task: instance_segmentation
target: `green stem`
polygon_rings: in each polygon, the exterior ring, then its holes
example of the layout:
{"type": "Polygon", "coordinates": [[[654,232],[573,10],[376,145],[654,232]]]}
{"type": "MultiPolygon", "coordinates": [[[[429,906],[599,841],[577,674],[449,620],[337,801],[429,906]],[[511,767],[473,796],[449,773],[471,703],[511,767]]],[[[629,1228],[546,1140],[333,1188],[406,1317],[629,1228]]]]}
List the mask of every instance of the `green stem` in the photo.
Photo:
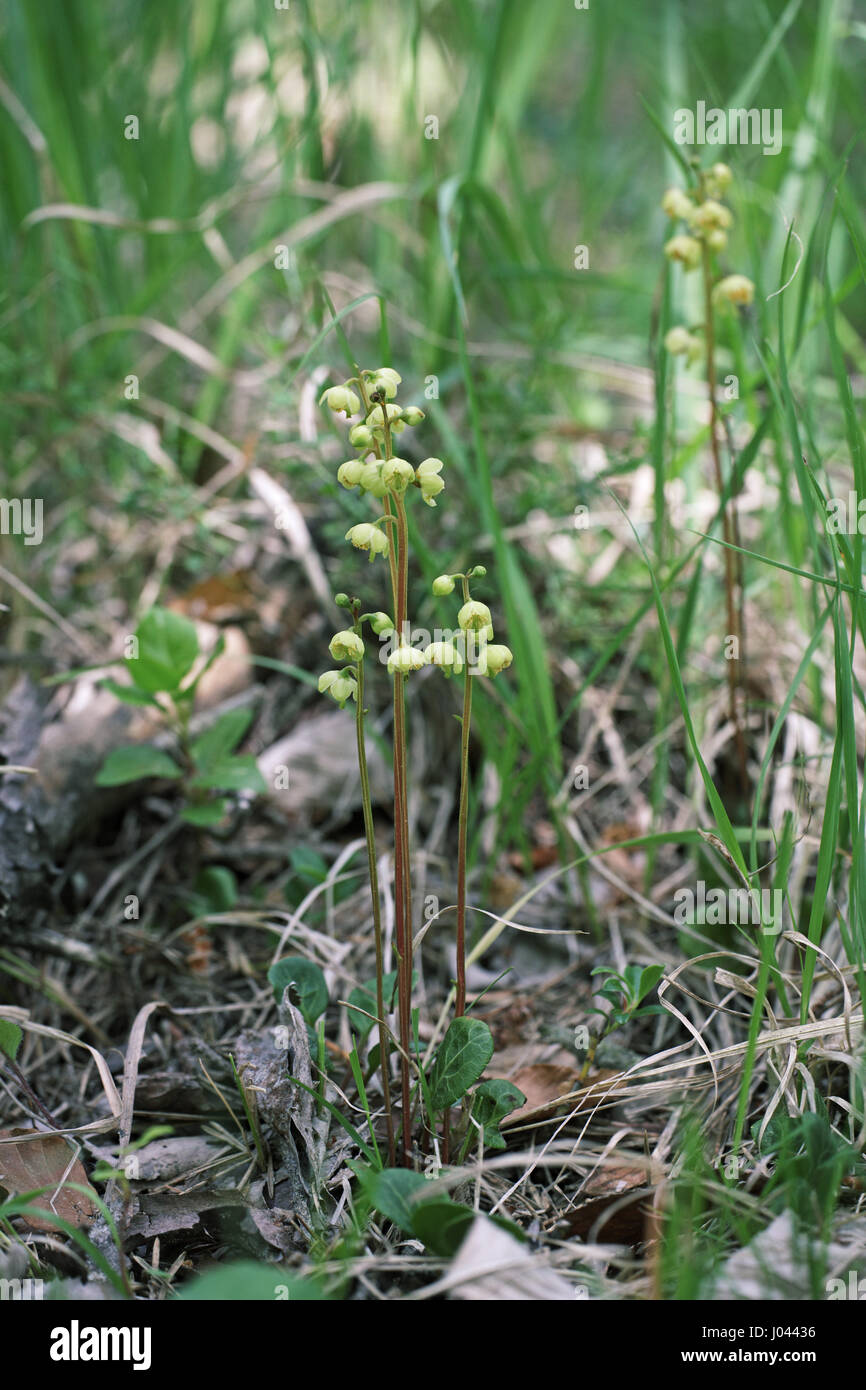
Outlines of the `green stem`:
{"type": "MultiPolygon", "coordinates": [[[[398,960],[398,1003],[402,1104],[402,1160],[405,1166],[411,1166],[411,1082],[410,1075],[412,959],[411,906],[409,887],[409,842],[406,797],[406,756],[405,711],[402,675],[396,672],[393,679],[394,741],[395,872],[394,892],[395,906],[395,943],[398,960]]],[[[408,537],[405,512],[401,499],[395,497],[396,525],[396,555],[392,536],[389,553],[395,620],[398,644],[402,641],[406,615],[408,579],[408,537]]],[[[383,393],[381,404],[383,418],[384,456],[387,461],[392,455],[391,432],[383,393]]],[[[390,499],[385,497],[385,513],[392,516],[390,499]]]]}
{"type": "MultiPolygon", "coordinates": [[[[466,996],[466,972],[465,949],[467,831],[468,822],[469,774],[468,766],[472,695],[472,682],[468,648],[464,655],[464,688],[461,733],[461,754],[458,834],[457,931],[456,992],[455,1017],[465,1014],[466,996]]],[[[468,602],[468,585],[464,580],[464,594],[468,602]]]]}
{"type": "Polygon", "coordinates": [[[376,992],[380,1061],[389,1156],[389,1166],[393,1166],[395,1151],[392,1105],[390,1091],[390,1054],[388,1030],[385,1021],[384,996],[384,961],[378,872],[368,767],[366,755],[364,727],[364,660],[357,662],[356,672],[357,685],[356,731],[363,814],[373,911],[376,962],[376,992]]]}
{"type": "MultiPolygon", "coordinates": [[[[739,670],[741,631],[734,594],[735,584],[733,541],[730,512],[726,505],[722,515],[725,558],[725,585],[728,633],[735,638],[737,645],[736,657],[728,662],[728,691],[729,715],[734,729],[742,792],[745,799],[748,795],[747,755],[738,694],[740,687],[739,670]]],[[[720,501],[725,495],[719,443],[719,429],[715,356],[715,338],[714,307],[712,297],[713,282],[711,252],[707,242],[702,240],[702,261],[705,309],[706,372],[710,409],[710,438],[716,485],[720,501]]]]}

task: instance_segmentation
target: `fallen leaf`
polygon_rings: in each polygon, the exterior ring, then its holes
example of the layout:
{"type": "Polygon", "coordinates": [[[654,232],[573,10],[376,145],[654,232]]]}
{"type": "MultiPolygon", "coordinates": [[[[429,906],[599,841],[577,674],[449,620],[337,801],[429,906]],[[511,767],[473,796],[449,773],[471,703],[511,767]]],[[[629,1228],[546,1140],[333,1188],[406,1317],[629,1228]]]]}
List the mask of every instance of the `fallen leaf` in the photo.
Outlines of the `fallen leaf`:
{"type": "MultiPolygon", "coordinates": [[[[559,862],[559,851],[557,845],[536,845],[531,851],[529,856],[531,868],[535,871],[550,867],[559,862]]],[[[519,852],[515,852],[508,855],[508,864],[519,873],[525,872],[526,866],[525,856],[519,852]]]]}
{"type": "MultiPolygon", "coordinates": [[[[75,1157],[75,1151],[62,1135],[18,1128],[0,1131],[0,1156],[0,1184],[11,1197],[43,1188],[50,1188],[41,1196],[32,1200],[34,1206],[55,1212],[57,1216],[69,1223],[81,1227],[88,1227],[98,1214],[98,1209],[85,1193],[69,1187],[69,1183],[79,1184],[95,1195],[81,1161],[75,1157]]],[[[49,1219],[29,1216],[22,1219],[33,1229],[47,1231],[62,1229],[49,1219]]]]}
{"type": "Polygon", "coordinates": [[[572,1056],[563,1049],[555,1049],[555,1054],[560,1060],[535,1061],[517,1066],[513,1059],[520,1054],[525,1058],[529,1049],[507,1048],[494,1056],[485,1074],[485,1079],[501,1078],[513,1082],[527,1097],[526,1104],[503,1119],[503,1128],[531,1119],[543,1120],[568,1108],[576,1113],[596,1106],[608,1092],[621,1084],[621,1071],[602,1068],[591,1071],[583,1080],[577,1067],[561,1059],[572,1056]]]}
{"type": "Polygon", "coordinates": [[[580,1074],[577,1068],[546,1062],[537,1062],[520,1069],[508,1078],[526,1095],[526,1103],[519,1111],[513,1112],[509,1118],[512,1123],[523,1113],[529,1110],[535,1110],[553,1104],[578,1086],[580,1074]]]}
{"type": "Polygon", "coordinates": [[[450,1297],[470,1301],[573,1301],[576,1293],[572,1285],[547,1264],[543,1256],[533,1254],[528,1247],[484,1216],[476,1216],[450,1267],[447,1278],[449,1284],[458,1281],[450,1290],[450,1297]]]}
{"type": "Polygon", "coordinates": [[[588,1180],[582,1194],[588,1198],[567,1220],[567,1234],[585,1239],[592,1233],[594,1240],[635,1245],[646,1239],[646,1220],[651,1189],[647,1182],[647,1173],[643,1167],[620,1166],[601,1169],[588,1180]]]}

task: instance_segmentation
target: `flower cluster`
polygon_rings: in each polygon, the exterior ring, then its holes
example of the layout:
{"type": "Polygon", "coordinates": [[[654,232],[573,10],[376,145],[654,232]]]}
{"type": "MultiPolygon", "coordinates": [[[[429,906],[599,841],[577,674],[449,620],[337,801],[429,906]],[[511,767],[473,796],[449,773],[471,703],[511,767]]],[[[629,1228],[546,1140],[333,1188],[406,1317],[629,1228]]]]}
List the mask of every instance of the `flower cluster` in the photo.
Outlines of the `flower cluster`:
{"type": "Polygon", "coordinates": [[[458,613],[458,624],[464,641],[435,641],[426,648],[424,655],[430,665],[438,666],[446,676],[460,674],[466,662],[470,662],[473,673],[495,676],[512,664],[513,654],[507,646],[493,643],[494,632],[489,606],[469,597],[469,580],[486,575],[485,567],[478,565],[466,574],[442,575],[433,580],[432,591],[437,597],[452,593],[458,580],[462,582],[464,602],[458,613]]]}
{"type": "MultiPolygon", "coordinates": [[[[357,488],[377,499],[392,495],[403,496],[411,485],[418,488],[426,504],[436,506],[435,499],[446,486],[440,475],[444,463],[438,458],[427,458],[415,467],[407,460],[392,453],[391,441],[408,427],[417,426],[424,418],[424,412],[415,406],[402,407],[394,401],[401,378],[393,368],[384,367],[365,372],[342,385],[328,388],[320,399],[336,414],[344,413],[349,418],[362,412],[362,400],[351,387],[358,384],[362,391],[365,421],[353,426],[349,433],[349,442],[358,452],[356,457],[341,464],[337,472],[338,482],[349,491],[357,488]]],[[[388,544],[372,540],[368,531],[355,526],[346,538],[359,548],[371,550],[371,561],[375,553],[388,555],[388,544]]]]}
{"type": "MultiPolygon", "coordinates": [[[[728,233],[733,221],[732,213],[722,200],[732,178],[731,170],[726,164],[716,163],[710,169],[699,171],[697,187],[689,192],[676,187],[669,188],[662,197],[661,208],[673,221],[685,223],[687,230],[677,233],[666,242],[665,253],[669,259],[678,262],[688,271],[709,265],[709,256],[726,249],[728,233]]],[[[711,291],[714,306],[747,305],[754,299],[754,283],[741,274],[731,274],[718,280],[711,291]]],[[[700,358],[704,351],[702,340],[694,331],[679,325],[670,329],[665,338],[665,348],[673,355],[683,355],[689,365],[700,358]]]]}
{"type": "MultiPolygon", "coordinates": [[[[433,507],[445,486],[442,460],[432,456],[415,465],[393,452],[394,437],[422,422],[425,413],[415,406],[401,406],[395,398],[402,378],[393,368],[364,370],[341,385],[326,388],[319,402],[350,420],[363,412],[364,419],[349,428],[349,441],[356,450],[356,456],[338,465],[337,480],[347,491],[356,489],[383,504],[384,512],[372,521],[353,524],[344,537],[357,549],[368,552],[370,563],[378,554],[389,560],[393,570],[397,540],[394,531],[408,491],[415,487],[426,504],[433,507]]],[[[439,667],[446,675],[460,674],[468,661],[473,674],[496,675],[512,663],[512,654],[506,646],[492,644],[493,632],[489,607],[469,598],[468,580],[486,573],[479,565],[469,575],[441,576],[432,587],[436,596],[452,592],[458,579],[462,581],[465,601],[457,618],[464,641],[434,641],[423,650],[408,641],[406,620],[386,664],[389,674],[405,676],[428,665],[439,667]]],[[[357,631],[365,620],[378,636],[393,632],[396,625],[386,613],[357,615],[354,629],[337,632],[329,646],[333,660],[356,665],[364,659],[364,644],[357,631]]],[[[319,690],[330,694],[341,706],[358,696],[358,671],[349,669],[327,671],[319,679],[319,690]]],[[[350,606],[344,595],[337,595],[337,601],[350,606]]]]}

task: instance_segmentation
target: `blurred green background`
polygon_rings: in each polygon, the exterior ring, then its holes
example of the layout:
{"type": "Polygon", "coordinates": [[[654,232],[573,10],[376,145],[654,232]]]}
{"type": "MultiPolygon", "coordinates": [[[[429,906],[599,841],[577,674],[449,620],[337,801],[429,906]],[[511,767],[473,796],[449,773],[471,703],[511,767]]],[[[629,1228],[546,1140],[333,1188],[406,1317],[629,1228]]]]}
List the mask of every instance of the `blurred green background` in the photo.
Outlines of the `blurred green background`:
{"type": "MultiPolygon", "coordinates": [[[[332,481],[342,444],[312,404],[324,383],[347,374],[330,310],[363,301],[340,321],[362,365],[396,364],[410,398],[427,408],[423,448],[448,462],[446,502],[418,535],[417,620],[436,621],[424,578],[473,558],[491,563],[492,602],[516,657],[512,677],[479,707],[477,729],[509,795],[498,830],[520,845],[531,797],[567,789],[582,690],[608,678],[652,599],[647,570],[607,491],[611,487],[628,507],[664,583],[681,664],[699,696],[724,679],[718,652],[722,607],[717,554],[685,563],[695,535],[671,523],[664,491],[675,479],[691,501],[709,486],[699,372],[676,370],[659,346],[667,324],[690,319],[693,291],[661,254],[668,227],[658,200],[680,168],[670,137],[676,108],[696,104],[782,109],[785,143],[775,158],[752,146],[698,152],[733,165],[736,226],[724,264],[756,280],[756,305],[724,326],[722,367],[740,382],[729,425],[771,501],[751,514],[750,547],[825,572],[795,453],[848,479],[864,370],[863,74],[866,10],[848,0],[694,6],[675,0],[517,3],[513,0],[387,5],[226,0],[9,3],[0,20],[0,241],[6,272],[0,311],[5,489],[45,499],[47,536],[37,554],[2,541],[4,562],[100,645],[106,620],[232,565],[233,537],[205,520],[201,489],[241,450],[283,482],[302,509],[335,588],[344,574],[342,531],[363,513],[332,481]],[[178,525],[183,539],[165,572],[153,560],[164,524],[178,525]],[[573,531],[576,505],[604,513],[586,534],[573,531]],[[615,533],[623,550],[616,563],[593,570],[615,533]],[[588,267],[575,270],[575,247],[587,247],[588,267]],[[714,667],[701,650],[713,631],[714,667]]],[[[661,732],[674,706],[653,632],[635,657],[646,686],[631,704],[635,743],[661,732]]],[[[746,576],[769,616],[796,614],[806,645],[817,613],[815,598],[774,570],[750,566],[746,576]]],[[[42,617],[16,598],[10,645],[24,653],[39,641],[42,617]]],[[[651,773],[653,807],[661,809],[671,765],[663,748],[651,773]]],[[[241,467],[219,495],[242,508],[247,492],[241,467]]],[[[813,682],[811,712],[830,732],[817,687],[813,682]]]]}

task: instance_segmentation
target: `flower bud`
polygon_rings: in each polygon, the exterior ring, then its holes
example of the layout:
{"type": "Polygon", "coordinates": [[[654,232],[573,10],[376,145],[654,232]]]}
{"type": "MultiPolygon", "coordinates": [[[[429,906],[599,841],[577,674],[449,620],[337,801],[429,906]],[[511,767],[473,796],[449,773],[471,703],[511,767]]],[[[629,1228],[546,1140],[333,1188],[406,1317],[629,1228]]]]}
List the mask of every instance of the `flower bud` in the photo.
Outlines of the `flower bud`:
{"type": "Polygon", "coordinates": [[[719,229],[710,230],[706,235],[706,241],[709,248],[715,252],[721,252],[726,248],[728,239],[726,231],[719,229]]]}
{"type": "Polygon", "coordinates": [[[427,664],[442,668],[444,675],[458,674],[462,671],[464,663],[461,654],[453,643],[445,641],[438,641],[430,644],[424,651],[424,657],[427,664]]]}
{"type": "Polygon", "coordinates": [[[491,623],[491,615],[489,607],[484,603],[474,600],[470,600],[462,606],[458,614],[458,624],[463,631],[470,630],[479,631],[487,628],[491,623]]]}
{"type": "Polygon", "coordinates": [[[336,632],[329,645],[329,651],[334,660],[346,662],[357,662],[363,658],[365,650],[363,641],[358,634],[350,629],[336,632]]]}
{"type": "Polygon", "coordinates": [[[334,595],[334,601],[337,606],[344,607],[351,607],[351,602],[348,595],[341,591],[334,595]]]}
{"type": "MultiPolygon", "coordinates": [[[[382,405],[375,405],[371,410],[366,419],[367,426],[373,429],[380,429],[383,427],[385,418],[382,405]]],[[[400,419],[402,412],[401,408],[396,405],[388,404],[385,408],[387,415],[389,421],[400,419]]]]}
{"type": "Polygon", "coordinates": [[[437,596],[444,596],[452,592],[455,587],[455,580],[449,575],[445,574],[437,577],[433,582],[432,587],[433,594],[437,596]]]}
{"type": "Polygon", "coordinates": [[[335,386],[325,390],[320,399],[320,404],[325,403],[333,413],[345,413],[349,417],[359,412],[361,404],[357,395],[346,386],[335,386]]]}
{"type": "Polygon", "coordinates": [[[351,672],[339,670],[330,670],[323,673],[318,679],[318,688],[320,693],[329,693],[334,700],[342,707],[349,698],[357,699],[357,680],[351,672]]]}
{"type": "Polygon", "coordinates": [[[368,380],[368,390],[373,391],[379,390],[383,392],[387,400],[392,400],[396,395],[397,388],[403,379],[393,368],[381,367],[371,374],[368,380]]]}
{"type": "Polygon", "coordinates": [[[407,644],[403,644],[396,649],[389,658],[387,664],[388,673],[406,675],[415,670],[421,669],[427,664],[425,656],[418,649],[407,644]]]}
{"type": "Polygon", "coordinates": [[[485,674],[489,676],[495,676],[513,664],[513,655],[511,651],[506,645],[492,644],[487,644],[479,654],[478,666],[481,674],[485,674]]]}
{"type": "Polygon", "coordinates": [[[481,578],[485,577],[487,573],[486,567],[484,565],[478,564],[469,571],[467,575],[467,579],[481,578]]]}
{"type": "Polygon", "coordinates": [[[337,472],[337,480],[344,488],[352,489],[359,485],[363,468],[362,462],[358,459],[352,459],[341,464],[337,472]]]}
{"type": "Polygon", "coordinates": [[[391,617],[386,613],[380,611],[367,615],[372,631],[377,635],[383,635],[394,630],[394,623],[391,617]]]}
{"type": "Polygon", "coordinates": [[[692,334],[683,326],[675,326],[669,330],[664,339],[664,346],[671,355],[682,355],[688,352],[694,339],[692,334]]]}
{"type": "Polygon", "coordinates": [[[363,463],[360,478],[360,484],[362,491],[368,492],[376,498],[382,498],[386,495],[387,489],[383,477],[383,465],[382,461],[363,463]]]}
{"type": "Polygon", "coordinates": [[[687,270],[695,269],[701,262],[701,244],[697,239],[686,235],[677,235],[667,242],[664,249],[669,259],[681,262],[687,270]]]}
{"type": "Polygon", "coordinates": [[[370,523],[359,523],[348,530],[344,538],[350,541],[355,548],[370,551],[370,561],[377,554],[388,555],[389,541],[379,528],[370,523]]]}
{"type": "Polygon", "coordinates": [[[720,162],[713,165],[710,170],[705,173],[704,180],[704,186],[708,194],[714,198],[725,192],[732,181],[733,175],[728,165],[720,162]]]}
{"type": "Polygon", "coordinates": [[[419,425],[425,417],[425,412],[416,406],[410,406],[403,409],[402,416],[402,420],[405,424],[413,427],[419,425]]]}
{"type": "Polygon", "coordinates": [[[754,283],[743,275],[735,274],[726,277],[717,283],[713,291],[713,299],[714,303],[727,302],[736,305],[747,305],[753,301],[755,288],[754,283]]]}
{"type": "Polygon", "coordinates": [[[672,219],[688,219],[693,209],[692,201],[684,191],[676,187],[670,187],[664,194],[661,203],[662,210],[672,219]]]}
{"type": "Polygon", "coordinates": [[[372,430],[365,424],[359,424],[351,428],[349,435],[349,441],[353,447],[360,449],[369,449],[373,447],[375,442],[372,430]]]}
{"type": "Polygon", "coordinates": [[[702,231],[709,231],[715,229],[724,229],[730,227],[733,220],[731,212],[724,205],[713,199],[708,199],[692,210],[690,217],[690,225],[702,231]]]}
{"type": "Polygon", "coordinates": [[[392,457],[383,464],[382,471],[382,478],[385,485],[389,490],[399,495],[404,494],[416,475],[412,466],[407,460],[397,457],[392,457]]]}

